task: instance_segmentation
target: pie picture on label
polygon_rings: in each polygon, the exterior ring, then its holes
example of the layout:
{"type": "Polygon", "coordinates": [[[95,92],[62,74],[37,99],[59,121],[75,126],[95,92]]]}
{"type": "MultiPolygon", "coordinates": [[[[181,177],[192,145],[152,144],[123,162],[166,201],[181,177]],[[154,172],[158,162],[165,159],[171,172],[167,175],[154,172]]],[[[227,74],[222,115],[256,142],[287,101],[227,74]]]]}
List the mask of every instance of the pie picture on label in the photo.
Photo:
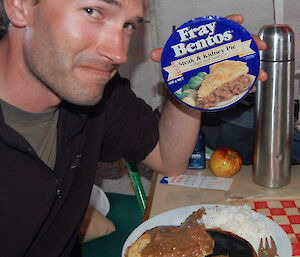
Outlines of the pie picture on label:
{"type": "Polygon", "coordinates": [[[197,99],[196,106],[206,109],[217,106],[220,103],[229,100],[234,96],[239,95],[243,93],[249,89],[253,82],[253,76],[248,73],[249,69],[246,63],[241,61],[236,61],[226,60],[221,62],[214,64],[210,66],[210,72],[205,78],[198,90],[197,94],[198,98],[197,99]]]}

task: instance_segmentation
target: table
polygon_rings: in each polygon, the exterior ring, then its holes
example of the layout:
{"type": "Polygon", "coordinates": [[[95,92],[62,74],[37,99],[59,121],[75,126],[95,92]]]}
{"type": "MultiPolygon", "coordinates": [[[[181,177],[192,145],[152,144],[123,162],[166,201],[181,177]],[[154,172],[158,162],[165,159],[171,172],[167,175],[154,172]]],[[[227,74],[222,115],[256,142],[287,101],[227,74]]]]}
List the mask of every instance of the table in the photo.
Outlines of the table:
{"type": "MultiPolygon", "coordinates": [[[[256,211],[269,217],[279,224],[286,232],[291,239],[293,250],[293,256],[300,256],[300,165],[293,165],[292,172],[291,181],[289,185],[275,189],[266,188],[256,185],[252,179],[252,166],[243,166],[241,170],[233,176],[233,183],[228,191],[194,188],[179,186],[162,184],[159,182],[162,176],[154,172],[147,204],[147,208],[145,213],[144,220],[152,217],[167,210],[190,205],[201,204],[211,204],[215,203],[222,204],[232,204],[239,205],[248,204],[256,211]]],[[[193,175],[197,175],[214,176],[207,168],[203,170],[188,170],[186,174],[193,175]]]]}

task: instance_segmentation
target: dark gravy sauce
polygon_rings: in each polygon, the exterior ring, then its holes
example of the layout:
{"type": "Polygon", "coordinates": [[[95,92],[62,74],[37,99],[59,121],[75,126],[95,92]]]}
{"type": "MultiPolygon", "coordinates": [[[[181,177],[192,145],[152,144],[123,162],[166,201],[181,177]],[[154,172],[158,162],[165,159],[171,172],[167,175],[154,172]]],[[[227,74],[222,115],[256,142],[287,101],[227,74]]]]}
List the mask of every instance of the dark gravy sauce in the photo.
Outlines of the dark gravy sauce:
{"type": "Polygon", "coordinates": [[[208,257],[223,255],[233,257],[257,257],[257,255],[254,249],[250,243],[246,240],[230,232],[220,230],[216,229],[208,229],[207,231],[213,239],[214,239],[215,243],[214,249],[212,254],[207,256],[208,257]]]}

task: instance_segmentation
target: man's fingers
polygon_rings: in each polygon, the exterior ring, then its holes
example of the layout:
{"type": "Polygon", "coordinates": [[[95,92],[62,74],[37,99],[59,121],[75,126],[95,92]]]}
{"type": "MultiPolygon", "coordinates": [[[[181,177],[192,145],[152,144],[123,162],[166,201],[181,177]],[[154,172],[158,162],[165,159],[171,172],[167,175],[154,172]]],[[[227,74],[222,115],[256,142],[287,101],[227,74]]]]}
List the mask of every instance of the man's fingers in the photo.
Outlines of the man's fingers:
{"type": "MultiPolygon", "coordinates": [[[[267,47],[266,43],[262,40],[256,35],[252,35],[252,36],[254,39],[257,45],[260,50],[265,50],[267,47]]],[[[228,18],[235,21],[240,24],[242,24],[244,21],[244,17],[242,15],[236,14],[233,14],[226,16],[228,18]]]]}
{"type": "Polygon", "coordinates": [[[263,81],[267,80],[268,76],[266,72],[264,70],[260,69],[260,71],[258,77],[259,80],[263,81]]]}
{"type": "Polygon", "coordinates": [[[252,36],[256,43],[258,48],[260,49],[258,50],[264,50],[268,47],[267,46],[266,42],[262,40],[256,35],[252,35],[252,36]]]}
{"type": "Polygon", "coordinates": [[[242,15],[238,14],[233,14],[226,16],[226,18],[230,19],[240,24],[242,24],[244,21],[244,17],[242,15]]]}
{"type": "Polygon", "coordinates": [[[156,48],[152,50],[150,54],[151,59],[156,62],[160,62],[161,60],[162,53],[163,49],[161,48],[156,48]]]}

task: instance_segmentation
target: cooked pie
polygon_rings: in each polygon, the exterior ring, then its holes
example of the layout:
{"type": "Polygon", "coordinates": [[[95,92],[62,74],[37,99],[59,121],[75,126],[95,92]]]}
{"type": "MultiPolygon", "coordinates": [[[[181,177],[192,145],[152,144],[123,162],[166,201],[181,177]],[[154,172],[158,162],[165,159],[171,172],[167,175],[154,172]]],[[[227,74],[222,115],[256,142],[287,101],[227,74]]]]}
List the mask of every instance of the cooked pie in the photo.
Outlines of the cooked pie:
{"type": "Polygon", "coordinates": [[[226,60],[221,62],[211,65],[209,74],[205,78],[203,82],[198,91],[197,107],[208,109],[217,105],[221,102],[226,101],[230,99],[234,96],[242,93],[249,89],[253,82],[253,78],[249,73],[248,75],[249,69],[245,62],[239,61],[226,60]]]}

